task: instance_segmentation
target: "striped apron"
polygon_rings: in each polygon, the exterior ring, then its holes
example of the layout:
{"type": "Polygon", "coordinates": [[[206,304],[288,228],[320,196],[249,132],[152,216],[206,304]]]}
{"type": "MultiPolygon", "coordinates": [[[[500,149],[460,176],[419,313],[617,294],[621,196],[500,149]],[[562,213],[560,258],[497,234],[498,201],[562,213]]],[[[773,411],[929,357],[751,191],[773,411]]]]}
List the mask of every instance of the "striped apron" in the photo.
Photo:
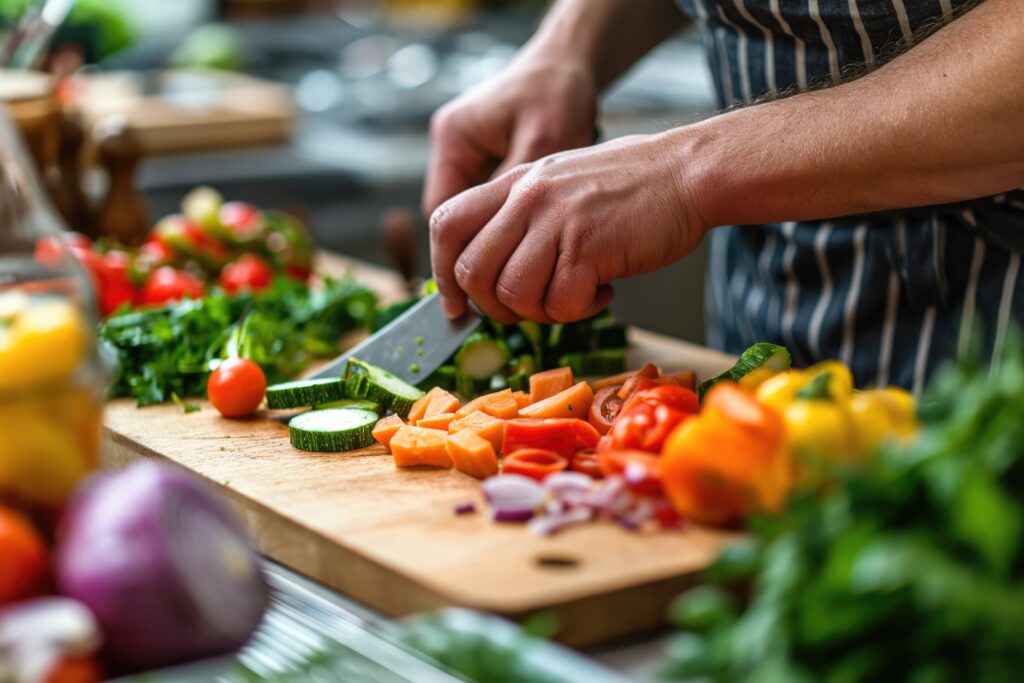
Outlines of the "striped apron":
{"type": "MultiPolygon", "coordinates": [[[[898,384],[918,392],[939,363],[978,346],[985,356],[998,354],[1015,323],[1024,320],[1024,278],[1019,277],[1024,246],[1024,194],[1024,190],[958,204],[832,220],[717,228],[711,232],[707,295],[708,343],[735,354],[759,339],[787,345],[797,364],[804,365],[826,358],[837,358],[850,365],[859,385],[898,384]]],[[[720,106],[741,105],[762,96],[838,81],[845,68],[874,63],[900,45],[912,45],[919,30],[948,22],[968,0],[678,0],[684,10],[698,21],[710,64],[720,106]]]]}

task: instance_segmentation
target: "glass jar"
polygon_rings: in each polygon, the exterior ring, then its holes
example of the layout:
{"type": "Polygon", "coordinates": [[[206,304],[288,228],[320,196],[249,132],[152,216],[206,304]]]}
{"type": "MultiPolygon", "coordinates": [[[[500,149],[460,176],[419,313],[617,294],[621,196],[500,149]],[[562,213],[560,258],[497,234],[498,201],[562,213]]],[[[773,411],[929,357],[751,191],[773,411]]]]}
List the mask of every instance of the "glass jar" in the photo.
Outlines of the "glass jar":
{"type": "Polygon", "coordinates": [[[91,280],[73,257],[60,220],[42,192],[34,166],[4,108],[0,102],[0,502],[42,512],[59,509],[80,479],[97,466],[102,404],[106,375],[95,344],[96,307],[91,280]]]}

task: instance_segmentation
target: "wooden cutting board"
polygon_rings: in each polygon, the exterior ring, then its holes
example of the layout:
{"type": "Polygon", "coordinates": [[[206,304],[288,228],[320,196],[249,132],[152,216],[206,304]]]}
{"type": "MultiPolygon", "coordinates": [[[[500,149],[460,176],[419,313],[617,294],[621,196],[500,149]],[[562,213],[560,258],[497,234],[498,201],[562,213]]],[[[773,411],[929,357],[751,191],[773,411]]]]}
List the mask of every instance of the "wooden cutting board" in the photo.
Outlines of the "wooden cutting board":
{"type": "MultiPolygon", "coordinates": [[[[454,505],[472,499],[483,509],[479,482],[455,471],[396,469],[389,455],[379,446],[342,454],[309,454],[290,447],[286,419],[265,413],[244,421],[223,419],[204,401],[201,411],[187,414],[174,404],[137,409],[132,401],[110,402],[105,415],[105,465],[116,468],[143,458],[167,459],[212,482],[236,507],[264,554],[389,614],[400,615],[447,605],[465,606],[520,618],[540,610],[553,610],[562,625],[558,638],[572,646],[590,644],[662,624],[665,607],[712,559],[731,535],[692,526],[683,531],[630,533],[605,522],[574,528],[548,539],[535,536],[520,525],[494,524],[485,513],[455,517],[454,505]]],[[[730,356],[640,330],[631,330],[631,365],[652,361],[669,370],[693,368],[704,378],[732,364],[730,356]]],[[[393,298],[402,285],[387,271],[357,266],[358,275],[393,298]]]]}

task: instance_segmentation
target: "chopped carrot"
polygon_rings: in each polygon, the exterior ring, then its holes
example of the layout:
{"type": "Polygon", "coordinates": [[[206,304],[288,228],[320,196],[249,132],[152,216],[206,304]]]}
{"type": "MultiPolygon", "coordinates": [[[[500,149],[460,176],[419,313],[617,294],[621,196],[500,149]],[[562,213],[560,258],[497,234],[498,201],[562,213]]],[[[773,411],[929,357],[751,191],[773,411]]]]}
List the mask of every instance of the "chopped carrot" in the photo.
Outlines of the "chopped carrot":
{"type": "Polygon", "coordinates": [[[421,398],[416,401],[411,408],[407,417],[410,424],[415,424],[418,420],[423,418],[433,398],[441,394],[448,393],[439,387],[434,387],[421,398]]]}
{"type": "Polygon", "coordinates": [[[664,375],[662,379],[668,379],[670,378],[676,381],[679,385],[692,390],[696,391],[696,373],[692,370],[686,370],[664,375]]]}
{"type": "Polygon", "coordinates": [[[453,413],[458,410],[461,406],[459,399],[450,393],[442,390],[432,397],[423,417],[429,417],[445,413],[453,413]]]}
{"type": "Polygon", "coordinates": [[[578,418],[585,419],[588,415],[594,395],[592,390],[587,382],[580,382],[555,395],[530,405],[520,411],[521,417],[578,418]]]}
{"type": "Polygon", "coordinates": [[[440,430],[447,432],[451,423],[455,420],[455,412],[449,412],[441,413],[434,415],[430,415],[428,410],[428,415],[417,421],[416,426],[424,428],[440,430]]]}
{"type": "Polygon", "coordinates": [[[529,405],[530,405],[531,401],[529,394],[523,391],[515,391],[512,395],[518,404],[520,409],[529,405]]]}
{"type": "Polygon", "coordinates": [[[378,421],[372,431],[373,437],[380,443],[388,448],[393,437],[401,427],[406,425],[399,415],[391,415],[378,421]]]}
{"type": "Polygon", "coordinates": [[[446,442],[447,451],[456,469],[471,476],[481,479],[497,474],[498,470],[498,462],[494,447],[488,440],[469,430],[464,430],[448,436],[446,442]]]}
{"type": "Polygon", "coordinates": [[[406,467],[424,465],[450,469],[452,463],[445,447],[447,434],[439,430],[429,429],[407,425],[400,428],[391,440],[390,446],[396,467],[406,467]]]}
{"type": "Polygon", "coordinates": [[[636,376],[642,376],[654,379],[661,376],[661,370],[655,365],[651,363],[647,363],[639,370],[633,370],[603,378],[592,383],[593,388],[596,390],[608,386],[623,384],[629,379],[636,376]]]}
{"type": "Polygon", "coordinates": [[[473,399],[456,411],[456,416],[461,418],[475,411],[481,411],[500,419],[510,419],[518,416],[519,410],[519,405],[513,396],[510,388],[499,391],[473,399]]]}
{"type": "Polygon", "coordinates": [[[491,443],[496,451],[500,449],[503,441],[505,421],[494,417],[482,411],[475,411],[464,417],[458,418],[449,425],[449,433],[456,433],[463,431],[470,431],[475,433],[491,443]]]}
{"type": "Polygon", "coordinates": [[[573,386],[574,382],[572,369],[568,367],[562,367],[536,373],[530,376],[530,404],[535,403],[555,395],[573,386]]]}

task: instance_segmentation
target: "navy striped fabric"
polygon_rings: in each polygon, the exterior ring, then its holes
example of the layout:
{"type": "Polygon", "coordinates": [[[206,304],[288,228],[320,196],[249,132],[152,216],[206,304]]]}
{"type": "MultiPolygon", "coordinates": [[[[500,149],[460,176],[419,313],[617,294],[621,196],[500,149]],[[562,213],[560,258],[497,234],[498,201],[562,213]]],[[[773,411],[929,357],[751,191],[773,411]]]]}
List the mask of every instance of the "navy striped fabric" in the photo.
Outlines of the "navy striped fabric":
{"type": "MultiPolygon", "coordinates": [[[[999,353],[1013,321],[1024,321],[1024,278],[1019,277],[1024,238],[1024,190],[962,204],[836,220],[717,228],[712,231],[707,293],[708,343],[736,354],[758,339],[787,345],[799,365],[836,357],[851,365],[859,385],[898,384],[917,391],[940,362],[963,351],[977,326],[985,327],[987,353],[999,353]]],[[[974,0],[678,0],[682,7],[699,22],[721,107],[741,105],[764,95],[781,94],[835,82],[913,42],[924,29],[953,21],[956,11],[974,0]]]]}

